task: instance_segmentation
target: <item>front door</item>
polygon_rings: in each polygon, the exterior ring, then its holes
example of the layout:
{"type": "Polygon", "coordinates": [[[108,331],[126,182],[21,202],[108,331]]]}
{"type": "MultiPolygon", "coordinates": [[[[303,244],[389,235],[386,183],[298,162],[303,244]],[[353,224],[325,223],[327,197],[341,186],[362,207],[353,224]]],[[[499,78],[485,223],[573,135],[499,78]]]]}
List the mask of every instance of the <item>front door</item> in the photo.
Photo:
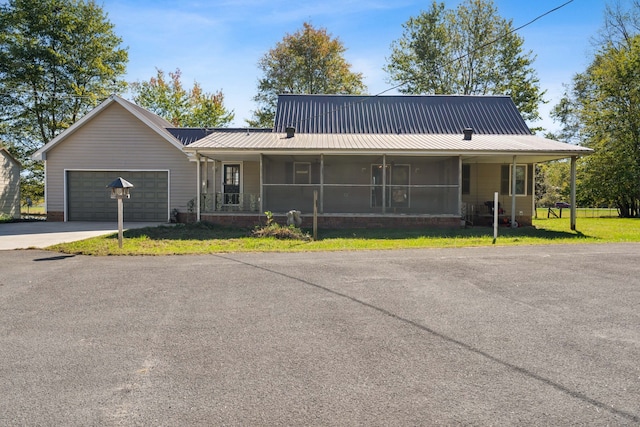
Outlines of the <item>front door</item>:
{"type": "Polygon", "coordinates": [[[240,164],[223,164],[223,199],[225,205],[238,205],[240,202],[240,164]]]}

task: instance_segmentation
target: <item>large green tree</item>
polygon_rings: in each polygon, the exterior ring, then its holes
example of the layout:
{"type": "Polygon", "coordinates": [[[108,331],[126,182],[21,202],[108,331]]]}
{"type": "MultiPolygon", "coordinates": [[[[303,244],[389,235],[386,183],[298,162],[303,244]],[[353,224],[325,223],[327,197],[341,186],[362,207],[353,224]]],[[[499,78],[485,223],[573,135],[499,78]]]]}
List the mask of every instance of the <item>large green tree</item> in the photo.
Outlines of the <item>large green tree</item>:
{"type": "MultiPolygon", "coordinates": [[[[10,0],[0,5],[0,119],[3,123],[0,138],[9,146],[29,172],[22,178],[30,190],[34,183],[42,182],[42,166],[31,161],[30,154],[55,137],[111,93],[120,92],[127,84],[119,78],[124,75],[128,56],[105,13],[94,1],[70,0],[10,0]]],[[[25,194],[33,197],[39,194],[25,194]]]]}
{"type": "Polygon", "coordinates": [[[185,89],[181,81],[181,71],[177,68],[175,72],[169,72],[169,81],[162,70],[157,69],[157,75],[148,81],[132,83],[133,100],[142,107],[164,118],[177,127],[221,127],[226,126],[234,119],[234,113],[224,108],[224,97],[221,91],[214,93],[204,92],[200,84],[195,81],[192,89],[185,89]]]}
{"type": "Polygon", "coordinates": [[[524,40],[513,31],[512,22],[501,17],[491,0],[464,0],[455,10],[445,9],[445,3],[433,2],[429,9],[410,19],[403,25],[403,36],[391,44],[391,54],[385,67],[392,83],[396,83],[400,92],[414,94],[510,95],[516,105],[527,121],[539,120],[538,106],[544,102],[544,92],[540,90],[538,77],[532,66],[536,56],[523,48],[524,40]]]}
{"type": "Polygon", "coordinates": [[[570,141],[575,141],[594,149],[594,153],[581,161],[580,170],[583,177],[580,189],[582,194],[595,204],[612,204],[618,207],[620,217],[640,217],[640,37],[637,33],[638,27],[634,25],[640,13],[639,2],[634,2],[633,8],[623,13],[619,6],[607,8],[604,30],[600,33],[603,37],[597,42],[602,43],[588,68],[583,72],[576,75],[560,103],[554,107],[553,115],[563,124],[563,139],[570,141]]]}
{"type": "Polygon", "coordinates": [[[278,94],[286,93],[301,94],[362,94],[366,89],[362,79],[362,74],[351,71],[351,64],[344,59],[346,49],[338,38],[334,38],[323,28],[316,29],[310,24],[305,22],[302,28],[292,34],[288,34],[261,58],[258,65],[263,74],[258,83],[258,92],[254,99],[258,104],[258,108],[254,113],[253,119],[247,121],[249,125],[259,127],[273,127],[278,94]]]}

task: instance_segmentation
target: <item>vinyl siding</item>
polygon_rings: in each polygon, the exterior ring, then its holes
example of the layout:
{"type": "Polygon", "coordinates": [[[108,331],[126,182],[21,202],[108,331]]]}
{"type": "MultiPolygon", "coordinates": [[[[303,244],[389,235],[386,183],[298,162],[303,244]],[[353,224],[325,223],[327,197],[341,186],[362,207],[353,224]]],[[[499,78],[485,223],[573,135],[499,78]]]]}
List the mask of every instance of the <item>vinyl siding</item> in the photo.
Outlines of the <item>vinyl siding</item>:
{"type": "Polygon", "coordinates": [[[146,170],[169,171],[170,185],[170,197],[169,208],[186,211],[188,201],[195,196],[196,164],[189,162],[186,155],[159,135],[117,103],[113,103],[103,111],[47,153],[47,210],[60,212],[64,211],[64,170],[146,170]]]}
{"type": "MultiPolygon", "coordinates": [[[[477,164],[470,164],[470,194],[463,196],[463,201],[476,206],[476,208],[481,210],[485,208],[484,201],[493,201],[495,192],[499,193],[499,202],[507,214],[511,216],[511,196],[507,194],[500,194],[501,180],[501,164],[490,164],[481,163],[477,164]]],[[[528,191],[526,196],[516,196],[516,216],[522,211],[524,216],[532,216],[532,196],[528,191]]],[[[529,174],[527,177],[527,191],[531,187],[529,183],[532,178],[529,174]]]]}
{"type": "Polygon", "coordinates": [[[20,218],[20,167],[7,155],[5,151],[0,151],[0,214],[10,216],[16,218],[20,218]]]}

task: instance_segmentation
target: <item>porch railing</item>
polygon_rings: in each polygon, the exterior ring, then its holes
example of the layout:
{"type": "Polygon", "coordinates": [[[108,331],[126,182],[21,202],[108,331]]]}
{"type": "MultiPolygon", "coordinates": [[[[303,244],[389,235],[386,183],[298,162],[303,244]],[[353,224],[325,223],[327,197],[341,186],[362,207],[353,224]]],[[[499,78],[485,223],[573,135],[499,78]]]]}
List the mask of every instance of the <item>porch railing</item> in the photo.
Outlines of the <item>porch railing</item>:
{"type": "Polygon", "coordinates": [[[253,193],[217,193],[215,194],[201,194],[201,211],[205,213],[218,212],[244,212],[248,213],[259,212],[260,206],[260,195],[253,193]]]}

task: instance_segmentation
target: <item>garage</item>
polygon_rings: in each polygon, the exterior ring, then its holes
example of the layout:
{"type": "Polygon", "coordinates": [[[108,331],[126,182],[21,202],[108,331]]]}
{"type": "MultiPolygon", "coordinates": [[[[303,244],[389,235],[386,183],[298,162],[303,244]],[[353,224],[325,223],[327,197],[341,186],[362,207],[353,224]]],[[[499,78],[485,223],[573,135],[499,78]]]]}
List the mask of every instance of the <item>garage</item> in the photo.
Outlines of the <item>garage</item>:
{"type": "Polygon", "coordinates": [[[67,191],[67,221],[117,221],[117,205],[116,200],[110,198],[110,193],[105,186],[118,177],[122,177],[134,185],[130,198],[124,200],[124,221],[155,221],[164,222],[168,221],[168,196],[169,182],[168,171],[66,171],[67,191]]]}

